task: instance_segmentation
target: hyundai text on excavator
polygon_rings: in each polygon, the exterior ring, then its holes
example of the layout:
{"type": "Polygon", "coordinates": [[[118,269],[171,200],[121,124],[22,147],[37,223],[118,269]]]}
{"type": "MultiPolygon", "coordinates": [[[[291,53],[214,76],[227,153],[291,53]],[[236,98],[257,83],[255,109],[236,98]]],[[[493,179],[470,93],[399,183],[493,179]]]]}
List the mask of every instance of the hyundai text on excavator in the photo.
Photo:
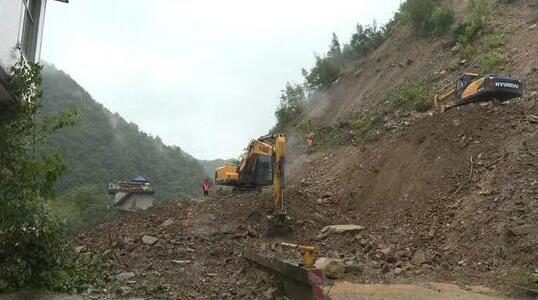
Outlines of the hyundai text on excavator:
{"type": "Polygon", "coordinates": [[[230,186],[239,190],[253,190],[272,185],[274,192],[274,214],[269,218],[269,222],[267,230],[267,236],[275,237],[278,236],[285,237],[291,235],[292,231],[291,226],[291,221],[285,210],[283,195],[285,178],[285,156],[286,138],[281,132],[277,134],[264,136],[250,142],[245,152],[241,157],[239,165],[231,164],[227,164],[216,168],[215,175],[215,183],[219,185],[230,186]]]}
{"type": "Polygon", "coordinates": [[[498,75],[489,75],[481,77],[477,74],[469,73],[465,73],[458,78],[455,83],[445,87],[435,93],[434,102],[437,111],[441,112],[454,107],[475,102],[490,101],[506,101],[523,95],[523,85],[521,81],[510,76],[498,75]]]}

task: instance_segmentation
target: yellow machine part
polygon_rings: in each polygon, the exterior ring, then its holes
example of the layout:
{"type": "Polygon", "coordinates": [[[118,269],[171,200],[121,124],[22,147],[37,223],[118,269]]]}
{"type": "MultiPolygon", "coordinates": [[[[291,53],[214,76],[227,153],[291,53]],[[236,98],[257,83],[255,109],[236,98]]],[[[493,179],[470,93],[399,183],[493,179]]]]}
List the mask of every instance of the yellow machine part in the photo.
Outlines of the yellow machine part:
{"type": "Polygon", "coordinates": [[[265,142],[269,139],[265,139],[252,140],[242,157],[240,165],[228,164],[216,168],[215,173],[215,183],[222,185],[226,185],[240,187],[243,183],[241,182],[243,175],[252,172],[256,165],[257,160],[261,157],[267,157],[271,159],[273,163],[273,175],[274,173],[273,183],[275,190],[279,190],[280,192],[275,192],[276,203],[281,203],[282,186],[280,177],[283,177],[282,167],[285,144],[285,138],[283,134],[279,134],[271,137],[275,139],[275,145],[265,142]]]}
{"type": "Polygon", "coordinates": [[[215,180],[217,184],[227,184],[238,180],[239,176],[236,165],[229,164],[217,168],[215,174],[215,180]]]}
{"type": "MultiPolygon", "coordinates": [[[[453,105],[454,100],[457,88],[456,84],[453,83],[439,90],[435,93],[434,100],[434,104],[438,112],[444,112],[449,106],[453,105]]],[[[473,82],[466,88],[462,94],[463,98],[465,98],[465,91],[469,95],[477,91],[476,87],[483,83],[484,78],[482,78],[473,82]]],[[[478,74],[470,73],[466,73],[463,75],[471,77],[478,77],[478,74]]]]}
{"type": "Polygon", "coordinates": [[[302,250],[303,252],[303,266],[306,268],[313,268],[315,263],[317,250],[316,247],[312,246],[299,245],[290,243],[286,243],[283,242],[275,244],[275,247],[277,251],[277,253],[283,253],[286,248],[302,250]]]}
{"type": "Polygon", "coordinates": [[[274,170],[274,181],[273,181],[275,197],[275,209],[282,209],[283,203],[284,176],[285,151],[286,139],[283,134],[277,134],[276,136],[274,150],[275,159],[274,170]]]}
{"type": "MultiPolygon", "coordinates": [[[[215,180],[217,184],[230,186],[238,188],[242,188],[246,187],[247,189],[258,188],[272,184],[274,193],[274,214],[268,219],[267,236],[287,236],[292,234],[293,230],[290,225],[291,219],[286,213],[284,202],[285,164],[285,155],[286,139],[283,133],[265,136],[251,141],[246,151],[242,156],[241,162],[239,166],[231,165],[222,166],[217,168],[215,174],[215,180]],[[263,173],[261,181],[255,176],[259,176],[258,169],[261,159],[265,160],[270,159],[270,170],[263,169],[270,178],[264,178],[263,173]]],[[[310,264],[310,255],[307,255],[306,262],[310,264]]]]}
{"type": "Polygon", "coordinates": [[[481,78],[477,80],[469,84],[470,85],[466,87],[462,94],[462,98],[464,99],[473,95],[478,92],[484,82],[484,78],[481,78]]]}

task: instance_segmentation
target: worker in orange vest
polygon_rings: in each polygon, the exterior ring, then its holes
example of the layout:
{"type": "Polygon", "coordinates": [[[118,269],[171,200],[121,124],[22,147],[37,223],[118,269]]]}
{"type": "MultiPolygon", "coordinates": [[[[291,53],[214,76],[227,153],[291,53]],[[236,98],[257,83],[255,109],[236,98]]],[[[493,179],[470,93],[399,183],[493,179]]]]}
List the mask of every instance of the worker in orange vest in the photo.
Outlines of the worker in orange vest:
{"type": "Polygon", "coordinates": [[[202,185],[203,195],[204,197],[209,196],[209,190],[211,186],[210,181],[206,179],[203,183],[202,185]]]}

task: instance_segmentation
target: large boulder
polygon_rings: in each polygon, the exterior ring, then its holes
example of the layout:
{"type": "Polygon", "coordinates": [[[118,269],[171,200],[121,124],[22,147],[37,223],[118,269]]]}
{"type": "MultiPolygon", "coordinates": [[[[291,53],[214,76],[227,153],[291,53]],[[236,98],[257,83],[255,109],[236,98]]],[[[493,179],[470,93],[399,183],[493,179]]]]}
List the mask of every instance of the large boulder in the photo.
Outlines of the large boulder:
{"type": "Polygon", "coordinates": [[[315,265],[316,268],[322,271],[323,275],[327,278],[332,279],[337,279],[343,276],[346,271],[345,265],[341,259],[334,259],[325,257],[321,257],[316,260],[315,265]]]}
{"type": "Polygon", "coordinates": [[[330,235],[348,233],[357,233],[365,229],[365,227],[360,225],[346,224],[344,225],[332,225],[326,226],[323,228],[318,236],[318,238],[322,238],[326,237],[330,235]]]}
{"type": "Polygon", "coordinates": [[[144,235],[142,238],[142,242],[145,244],[149,245],[153,245],[156,241],[157,243],[158,238],[153,236],[148,235],[144,235]]]}
{"type": "Polygon", "coordinates": [[[427,255],[424,251],[420,250],[417,250],[414,254],[411,260],[411,261],[415,266],[419,266],[427,262],[428,261],[427,256],[427,255]]]}

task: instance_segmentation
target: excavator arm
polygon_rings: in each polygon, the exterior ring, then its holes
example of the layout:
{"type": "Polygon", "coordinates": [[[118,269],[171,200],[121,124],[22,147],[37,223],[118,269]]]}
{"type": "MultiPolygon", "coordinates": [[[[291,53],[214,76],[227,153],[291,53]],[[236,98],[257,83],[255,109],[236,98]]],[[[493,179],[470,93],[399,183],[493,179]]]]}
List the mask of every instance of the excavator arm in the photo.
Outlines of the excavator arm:
{"type": "Polygon", "coordinates": [[[283,193],[285,182],[285,153],[286,139],[283,134],[280,133],[275,135],[260,138],[263,140],[268,139],[274,139],[273,154],[272,153],[273,169],[273,184],[275,204],[275,209],[282,211],[284,210],[283,193]]]}
{"type": "Polygon", "coordinates": [[[273,185],[274,201],[274,214],[269,218],[266,235],[272,237],[284,237],[292,234],[291,221],[285,210],[284,201],[286,137],[280,132],[279,134],[264,136],[250,142],[238,165],[234,165],[228,164],[217,168],[215,174],[215,182],[220,185],[231,186],[239,190],[250,189],[257,189],[264,186],[273,185]]]}

